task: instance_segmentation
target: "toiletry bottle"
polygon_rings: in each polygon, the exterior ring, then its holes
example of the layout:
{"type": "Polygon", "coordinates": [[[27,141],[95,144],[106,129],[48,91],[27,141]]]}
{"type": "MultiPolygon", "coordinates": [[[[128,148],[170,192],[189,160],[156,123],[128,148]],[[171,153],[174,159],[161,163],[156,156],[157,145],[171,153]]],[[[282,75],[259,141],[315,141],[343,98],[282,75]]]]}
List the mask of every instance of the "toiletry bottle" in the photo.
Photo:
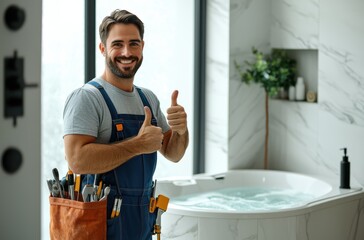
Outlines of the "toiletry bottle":
{"type": "Polygon", "coordinates": [[[289,100],[293,101],[297,98],[295,98],[296,93],[295,86],[290,86],[289,89],[288,93],[289,99],[289,100]]]}
{"type": "Polygon", "coordinates": [[[304,82],[303,77],[298,77],[297,80],[295,88],[296,92],[296,99],[297,101],[301,101],[305,100],[305,86],[304,82]]]}
{"type": "Polygon", "coordinates": [[[341,177],[340,175],[341,181],[340,188],[346,189],[350,189],[350,163],[347,154],[347,150],[348,149],[344,148],[340,150],[344,150],[344,154],[343,158],[341,162],[341,177]]]}

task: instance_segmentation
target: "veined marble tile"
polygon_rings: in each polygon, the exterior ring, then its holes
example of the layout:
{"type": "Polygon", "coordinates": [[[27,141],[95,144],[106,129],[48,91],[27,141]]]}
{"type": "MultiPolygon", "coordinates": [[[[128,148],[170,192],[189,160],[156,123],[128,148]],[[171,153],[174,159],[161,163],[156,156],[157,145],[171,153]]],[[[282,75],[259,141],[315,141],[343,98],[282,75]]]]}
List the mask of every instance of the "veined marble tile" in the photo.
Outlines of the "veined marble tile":
{"type": "Polygon", "coordinates": [[[296,239],[296,217],[287,217],[289,218],[272,219],[268,219],[258,220],[258,240],[273,240],[292,239],[296,239]]]}
{"type": "Polygon", "coordinates": [[[318,49],[319,31],[319,0],[300,1],[292,0],[272,0],[272,12],[271,43],[273,48],[312,49],[318,49]]]}
{"type": "Polygon", "coordinates": [[[360,202],[357,213],[358,215],[358,222],[356,232],[355,231],[356,238],[352,238],[356,240],[364,239],[364,199],[361,199],[360,202]]]}
{"type": "Polygon", "coordinates": [[[238,72],[235,68],[234,61],[243,66],[244,61],[252,59],[251,47],[256,47],[261,51],[266,52],[269,48],[270,14],[271,8],[270,1],[265,0],[257,1],[246,0],[240,1],[235,0],[230,3],[231,10],[230,19],[230,59],[229,104],[229,169],[240,168],[263,167],[264,144],[265,112],[264,104],[265,94],[263,89],[257,84],[246,85],[242,83],[238,72]]]}
{"type": "Polygon", "coordinates": [[[229,31],[228,27],[229,15],[229,7],[228,2],[221,0],[212,0],[207,2],[207,42],[206,49],[207,55],[206,78],[206,133],[205,137],[206,141],[205,145],[207,162],[205,171],[210,173],[223,171],[227,170],[228,158],[227,154],[228,142],[228,101],[229,97],[228,88],[229,84],[228,80],[229,72],[229,43],[229,31]]]}
{"type": "Polygon", "coordinates": [[[198,219],[196,218],[166,213],[162,215],[162,233],[161,235],[162,239],[169,240],[198,240],[198,219]]]}
{"type": "Polygon", "coordinates": [[[301,215],[296,217],[296,240],[310,240],[308,231],[307,230],[307,226],[311,216],[308,212],[308,214],[301,215]]]}
{"type": "Polygon", "coordinates": [[[272,162],[271,166],[275,169],[284,169],[297,172],[306,173],[312,173],[317,174],[317,149],[318,113],[318,105],[313,103],[295,102],[276,100],[270,100],[270,120],[269,157],[272,162]]]}
{"type": "Polygon", "coordinates": [[[338,205],[334,207],[329,208],[325,208],[321,210],[317,211],[311,213],[311,216],[308,222],[307,228],[309,239],[350,239],[347,237],[351,235],[351,231],[356,231],[358,228],[357,222],[356,213],[358,209],[359,200],[338,205]]]}
{"type": "Polygon", "coordinates": [[[223,239],[230,240],[257,240],[257,220],[253,219],[249,220],[229,219],[209,218],[199,218],[199,240],[219,240],[223,239]]]}
{"type": "Polygon", "coordinates": [[[364,1],[352,0],[344,2],[336,1],[334,5],[330,0],[322,0],[320,3],[320,32],[319,83],[320,101],[322,98],[322,109],[328,112],[341,121],[350,124],[364,126],[364,70],[363,66],[364,58],[364,47],[362,43],[364,38],[364,28],[361,23],[364,19],[363,11],[364,7],[364,1]],[[334,14],[337,10],[341,14],[334,14]]]}
{"type": "Polygon", "coordinates": [[[320,165],[324,167],[322,173],[328,172],[337,176],[339,182],[340,162],[342,161],[343,151],[339,149],[346,147],[348,152],[349,160],[351,163],[351,178],[362,184],[364,183],[364,177],[361,170],[364,169],[364,151],[363,147],[364,135],[364,128],[359,126],[351,125],[339,120],[329,112],[320,109],[319,114],[319,126],[318,137],[319,149],[318,149],[320,165]]]}
{"type": "Polygon", "coordinates": [[[252,165],[257,161],[263,166],[263,150],[264,143],[265,125],[264,91],[259,86],[255,85],[249,86],[240,82],[241,89],[231,101],[230,105],[229,124],[229,169],[242,168],[246,168],[252,165]],[[261,156],[260,160],[258,156],[261,156]]]}

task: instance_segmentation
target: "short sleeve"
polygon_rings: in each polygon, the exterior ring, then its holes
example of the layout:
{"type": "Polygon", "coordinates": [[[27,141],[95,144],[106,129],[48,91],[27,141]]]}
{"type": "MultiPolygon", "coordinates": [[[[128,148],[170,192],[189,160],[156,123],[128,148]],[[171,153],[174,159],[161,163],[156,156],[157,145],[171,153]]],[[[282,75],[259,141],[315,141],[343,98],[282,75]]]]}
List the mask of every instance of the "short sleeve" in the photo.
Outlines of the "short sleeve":
{"type": "Polygon", "coordinates": [[[103,114],[102,113],[103,109],[97,96],[96,93],[90,90],[83,87],[72,92],[68,97],[66,101],[63,114],[64,126],[64,136],[70,134],[77,134],[88,135],[96,137],[98,136],[98,130],[100,126],[102,119],[103,114]]]}

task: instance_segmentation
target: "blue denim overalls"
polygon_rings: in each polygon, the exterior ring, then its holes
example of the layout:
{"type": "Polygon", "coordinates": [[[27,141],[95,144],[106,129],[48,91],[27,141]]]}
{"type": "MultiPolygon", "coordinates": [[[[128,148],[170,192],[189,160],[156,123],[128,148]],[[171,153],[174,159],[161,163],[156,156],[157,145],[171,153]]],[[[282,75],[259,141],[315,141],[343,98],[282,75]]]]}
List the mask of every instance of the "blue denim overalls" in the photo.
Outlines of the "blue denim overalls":
{"type": "MultiPolygon", "coordinates": [[[[151,195],[152,181],[153,176],[156,166],[157,152],[150,154],[145,154],[134,157],[110,172],[103,174],[103,182],[111,186],[111,190],[108,196],[107,213],[108,218],[107,223],[107,237],[109,240],[113,239],[132,240],[151,240],[154,223],[157,215],[149,213],[149,204],[151,195]],[[115,197],[121,195],[122,203],[119,217],[110,219],[115,197]]],[[[131,137],[136,136],[145,119],[145,115],[118,114],[111,100],[103,87],[95,81],[88,82],[96,87],[101,93],[108,107],[112,117],[112,133],[109,141],[110,143],[122,140],[131,137]],[[118,131],[116,127],[117,124],[122,124],[122,130],[118,131]]],[[[142,91],[138,88],[136,88],[142,100],[144,106],[148,106],[151,109],[150,105],[142,91]]],[[[157,126],[157,122],[152,112],[152,124],[157,126]]]]}

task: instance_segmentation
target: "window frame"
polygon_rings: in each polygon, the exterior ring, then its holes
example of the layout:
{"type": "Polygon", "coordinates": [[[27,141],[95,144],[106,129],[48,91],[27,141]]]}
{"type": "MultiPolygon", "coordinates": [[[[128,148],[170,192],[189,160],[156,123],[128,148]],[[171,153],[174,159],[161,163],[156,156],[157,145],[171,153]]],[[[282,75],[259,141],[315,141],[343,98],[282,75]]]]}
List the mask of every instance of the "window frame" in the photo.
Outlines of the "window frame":
{"type": "MultiPolygon", "coordinates": [[[[205,91],[206,87],[206,22],[207,0],[200,0],[195,2],[195,30],[194,49],[195,53],[194,60],[194,108],[193,112],[194,114],[193,118],[194,132],[193,137],[195,146],[193,152],[193,174],[205,173],[205,130],[206,126],[205,121],[205,103],[206,95],[205,91]]],[[[96,69],[96,56],[94,47],[96,44],[96,0],[85,0],[85,70],[85,83],[94,78],[96,69]]]]}

